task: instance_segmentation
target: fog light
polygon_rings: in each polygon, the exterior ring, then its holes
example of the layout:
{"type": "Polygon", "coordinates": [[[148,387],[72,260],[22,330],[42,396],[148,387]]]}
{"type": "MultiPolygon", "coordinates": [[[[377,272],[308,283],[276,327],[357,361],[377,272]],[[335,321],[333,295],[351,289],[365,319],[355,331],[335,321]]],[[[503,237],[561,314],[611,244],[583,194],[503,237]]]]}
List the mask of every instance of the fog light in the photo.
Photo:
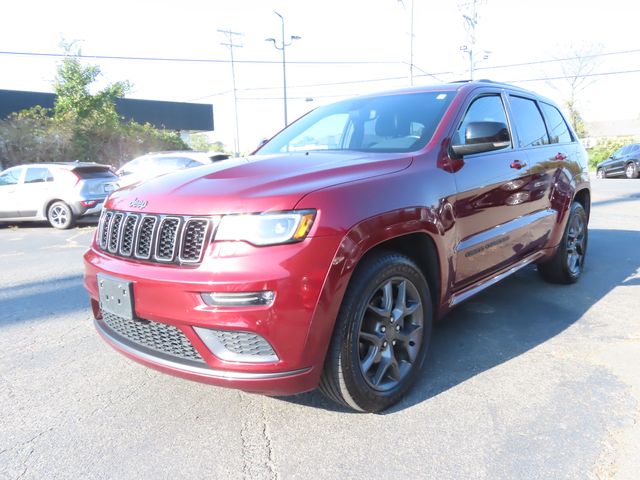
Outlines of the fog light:
{"type": "Polygon", "coordinates": [[[223,360],[228,361],[259,363],[264,363],[277,362],[279,359],[272,347],[264,337],[252,332],[223,330],[211,329],[199,327],[193,327],[196,333],[214,355],[223,360]]]}
{"type": "Polygon", "coordinates": [[[275,292],[271,291],[262,291],[260,292],[222,292],[202,293],[201,296],[206,304],[211,306],[234,307],[253,306],[270,305],[273,301],[275,297],[275,292]]]}

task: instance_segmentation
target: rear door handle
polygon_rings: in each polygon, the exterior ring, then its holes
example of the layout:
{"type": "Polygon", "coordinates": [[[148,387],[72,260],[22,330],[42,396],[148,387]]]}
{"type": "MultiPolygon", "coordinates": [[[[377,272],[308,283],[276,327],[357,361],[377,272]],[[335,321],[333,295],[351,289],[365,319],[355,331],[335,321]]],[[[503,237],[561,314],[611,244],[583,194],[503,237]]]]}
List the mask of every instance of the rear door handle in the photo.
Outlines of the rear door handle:
{"type": "Polygon", "coordinates": [[[521,162],[520,160],[513,160],[510,165],[511,168],[518,169],[518,170],[521,169],[527,165],[525,162],[521,162]]]}

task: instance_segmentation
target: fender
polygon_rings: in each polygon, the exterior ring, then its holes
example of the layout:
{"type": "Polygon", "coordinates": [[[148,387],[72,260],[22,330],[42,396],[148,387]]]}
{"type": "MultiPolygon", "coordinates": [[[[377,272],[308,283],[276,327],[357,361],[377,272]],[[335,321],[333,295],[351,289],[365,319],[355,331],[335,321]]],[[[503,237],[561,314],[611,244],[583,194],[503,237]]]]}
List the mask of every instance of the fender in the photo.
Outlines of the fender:
{"type": "MultiPolygon", "coordinates": [[[[339,310],[350,280],[356,267],[367,253],[390,240],[417,233],[426,234],[433,240],[436,250],[439,264],[438,269],[440,273],[440,285],[448,285],[451,268],[440,268],[440,265],[450,265],[452,259],[445,257],[447,239],[442,235],[444,231],[438,213],[429,208],[421,207],[414,207],[391,211],[369,218],[353,226],[344,236],[338,247],[322,288],[305,343],[305,350],[308,363],[321,366],[326,355],[339,310]]],[[[443,297],[448,288],[440,288],[439,303],[443,304],[443,297]]]]}

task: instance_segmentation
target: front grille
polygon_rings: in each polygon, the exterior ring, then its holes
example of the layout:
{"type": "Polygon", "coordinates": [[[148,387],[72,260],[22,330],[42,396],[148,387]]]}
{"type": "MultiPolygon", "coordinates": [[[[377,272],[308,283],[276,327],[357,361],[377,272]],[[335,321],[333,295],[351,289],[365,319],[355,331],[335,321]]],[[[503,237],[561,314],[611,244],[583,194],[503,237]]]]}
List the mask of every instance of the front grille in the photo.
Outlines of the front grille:
{"type": "Polygon", "coordinates": [[[181,259],[185,261],[196,261],[200,258],[207,232],[208,223],[206,220],[196,219],[189,219],[186,223],[181,244],[181,259]]]}
{"type": "Polygon", "coordinates": [[[125,220],[122,231],[122,238],[120,243],[119,252],[121,255],[128,256],[132,255],[136,228],[139,218],[137,215],[128,215],[125,220]]]}
{"type": "Polygon", "coordinates": [[[274,356],[275,354],[270,344],[262,337],[254,333],[239,331],[217,330],[210,330],[218,339],[226,349],[233,353],[242,355],[265,356],[274,356]]]}
{"type": "Polygon", "coordinates": [[[118,242],[120,234],[120,228],[125,214],[118,212],[113,215],[113,218],[110,223],[111,226],[108,237],[108,251],[113,253],[117,252],[118,246],[118,242]]]}
{"type": "Polygon", "coordinates": [[[103,311],[102,318],[105,324],[112,330],[121,336],[134,343],[161,353],[182,359],[201,362],[205,363],[200,355],[182,332],[177,328],[173,326],[161,323],[144,320],[131,320],[103,311]]]}
{"type": "Polygon", "coordinates": [[[176,240],[178,229],[180,225],[180,218],[169,217],[163,219],[160,224],[155,256],[158,260],[167,261],[171,261],[174,257],[176,246],[176,240]]]}
{"type": "Polygon", "coordinates": [[[214,218],[207,218],[183,216],[174,216],[119,212],[105,209],[99,223],[97,237],[97,244],[100,249],[115,255],[160,263],[197,264],[201,261],[204,252],[215,227],[214,218]]]}
{"type": "Polygon", "coordinates": [[[157,218],[152,216],[145,216],[141,221],[141,226],[138,235],[138,241],[136,242],[135,253],[135,257],[143,259],[149,259],[151,255],[151,249],[157,218]]]}

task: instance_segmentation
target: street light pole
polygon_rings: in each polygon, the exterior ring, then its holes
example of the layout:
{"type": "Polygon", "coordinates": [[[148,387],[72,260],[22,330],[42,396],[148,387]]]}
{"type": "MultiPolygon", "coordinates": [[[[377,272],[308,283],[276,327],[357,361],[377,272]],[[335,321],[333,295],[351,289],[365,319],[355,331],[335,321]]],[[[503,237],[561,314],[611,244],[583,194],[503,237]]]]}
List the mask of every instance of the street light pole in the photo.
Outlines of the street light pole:
{"type": "Polygon", "coordinates": [[[275,48],[282,51],[283,84],[284,113],[284,121],[286,127],[288,124],[287,97],[286,67],[286,47],[291,45],[293,40],[297,40],[302,37],[296,36],[290,36],[290,40],[287,44],[285,41],[285,24],[284,19],[282,15],[275,11],[273,12],[280,18],[281,22],[281,46],[278,46],[276,40],[273,38],[269,38],[265,40],[273,42],[275,48]]]}

